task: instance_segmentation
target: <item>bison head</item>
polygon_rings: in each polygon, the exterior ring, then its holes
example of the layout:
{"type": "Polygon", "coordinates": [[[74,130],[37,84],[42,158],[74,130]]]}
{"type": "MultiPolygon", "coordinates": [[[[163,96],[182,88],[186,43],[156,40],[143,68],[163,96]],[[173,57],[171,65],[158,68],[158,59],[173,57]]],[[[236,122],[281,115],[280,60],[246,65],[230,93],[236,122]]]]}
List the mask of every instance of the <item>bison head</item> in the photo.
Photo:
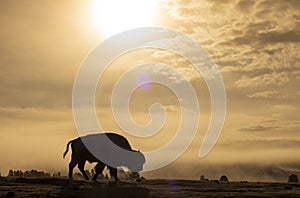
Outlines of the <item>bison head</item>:
{"type": "Polygon", "coordinates": [[[132,156],[131,154],[130,160],[126,160],[126,164],[125,166],[130,170],[133,172],[139,172],[143,170],[143,165],[145,162],[145,158],[143,154],[139,151],[132,151],[132,156]]]}

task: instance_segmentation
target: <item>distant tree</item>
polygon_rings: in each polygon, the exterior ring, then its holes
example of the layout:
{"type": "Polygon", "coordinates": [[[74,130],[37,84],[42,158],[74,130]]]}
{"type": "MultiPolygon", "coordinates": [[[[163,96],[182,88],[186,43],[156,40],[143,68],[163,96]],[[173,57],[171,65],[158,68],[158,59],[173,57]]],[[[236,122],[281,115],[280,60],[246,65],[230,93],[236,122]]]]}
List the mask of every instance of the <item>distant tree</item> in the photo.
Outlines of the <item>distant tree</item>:
{"type": "Polygon", "coordinates": [[[11,170],[9,170],[8,177],[13,177],[14,176],[14,172],[11,168],[11,170]]]}
{"type": "Polygon", "coordinates": [[[24,177],[30,177],[30,173],[27,169],[24,173],[24,177]]]}
{"type": "Polygon", "coordinates": [[[293,182],[298,183],[298,176],[294,174],[291,174],[288,179],[288,182],[293,182]]]}
{"type": "Polygon", "coordinates": [[[33,169],[30,171],[30,175],[34,177],[37,176],[37,170],[33,170],[33,169]]]}
{"type": "Polygon", "coordinates": [[[17,170],[16,172],[15,170],[14,176],[19,177],[23,177],[24,175],[22,171],[21,170],[17,170]]]}
{"type": "Polygon", "coordinates": [[[45,177],[49,177],[51,176],[50,173],[46,173],[42,171],[38,171],[33,169],[29,171],[27,169],[24,173],[22,170],[11,170],[13,169],[9,170],[9,172],[7,176],[10,177],[37,177],[41,178],[45,177]]]}
{"type": "Polygon", "coordinates": [[[229,181],[227,176],[226,175],[222,175],[219,180],[220,181],[224,182],[228,182],[229,181]]]}

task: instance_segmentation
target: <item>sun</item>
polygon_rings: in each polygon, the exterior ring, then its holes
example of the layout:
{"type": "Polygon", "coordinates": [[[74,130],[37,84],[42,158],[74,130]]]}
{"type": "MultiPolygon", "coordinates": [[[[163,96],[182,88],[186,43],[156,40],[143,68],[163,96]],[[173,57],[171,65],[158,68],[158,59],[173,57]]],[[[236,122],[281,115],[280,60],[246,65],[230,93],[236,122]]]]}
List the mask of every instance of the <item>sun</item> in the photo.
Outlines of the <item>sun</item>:
{"type": "Polygon", "coordinates": [[[158,4],[158,0],[95,0],[91,5],[89,13],[91,19],[90,20],[94,28],[101,32],[105,36],[111,36],[120,32],[136,28],[142,27],[153,26],[154,21],[156,13],[156,8],[158,4]]]}

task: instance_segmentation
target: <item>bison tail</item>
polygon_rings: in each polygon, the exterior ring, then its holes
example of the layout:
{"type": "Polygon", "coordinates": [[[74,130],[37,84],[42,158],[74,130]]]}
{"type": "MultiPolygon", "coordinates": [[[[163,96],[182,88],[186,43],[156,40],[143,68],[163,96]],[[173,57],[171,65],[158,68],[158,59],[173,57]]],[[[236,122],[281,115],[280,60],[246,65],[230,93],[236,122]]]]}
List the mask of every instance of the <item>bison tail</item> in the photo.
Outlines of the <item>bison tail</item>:
{"type": "Polygon", "coordinates": [[[70,141],[69,141],[67,145],[66,150],[63,154],[63,157],[64,159],[69,150],[69,145],[74,141],[72,140],[70,141]]]}

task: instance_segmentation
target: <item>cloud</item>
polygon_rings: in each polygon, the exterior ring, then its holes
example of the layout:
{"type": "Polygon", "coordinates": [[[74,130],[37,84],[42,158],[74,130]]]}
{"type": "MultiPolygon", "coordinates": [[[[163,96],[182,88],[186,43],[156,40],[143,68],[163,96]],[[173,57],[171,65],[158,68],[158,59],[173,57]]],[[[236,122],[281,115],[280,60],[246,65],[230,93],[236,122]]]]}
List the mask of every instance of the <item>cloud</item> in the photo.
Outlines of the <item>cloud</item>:
{"type": "Polygon", "coordinates": [[[300,25],[300,3],[296,0],[279,1],[263,0],[244,0],[230,1],[209,0],[205,1],[166,1],[171,2],[167,8],[171,17],[180,22],[173,26],[196,39],[209,53],[222,72],[228,97],[228,101],[229,107],[228,114],[238,111],[242,114],[254,118],[248,120],[236,130],[247,132],[256,136],[262,136],[266,138],[271,134],[275,134],[277,138],[284,136],[291,137],[295,137],[300,128],[298,121],[300,113],[298,110],[299,106],[298,102],[300,94],[298,93],[300,56],[299,57],[300,25]],[[270,123],[263,123],[265,119],[277,121],[270,123]]]}
{"type": "Polygon", "coordinates": [[[270,119],[257,122],[256,123],[256,124],[245,127],[242,127],[238,129],[238,131],[243,132],[251,133],[252,134],[260,137],[264,137],[268,139],[276,137],[277,139],[296,138],[299,130],[300,130],[300,121],[298,120],[292,120],[294,121],[289,120],[275,119],[277,117],[273,114],[271,114],[270,119]]]}
{"type": "Polygon", "coordinates": [[[276,112],[289,111],[294,111],[298,110],[295,106],[291,105],[275,105],[272,107],[272,111],[276,112]]]}
{"type": "Polygon", "coordinates": [[[26,80],[26,78],[19,79],[17,76],[13,76],[7,81],[2,78],[0,87],[0,91],[1,95],[0,102],[2,107],[58,107],[71,106],[71,101],[72,87],[71,82],[66,82],[63,80],[53,81],[45,77],[45,79],[30,79],[26,80]]]}
{"type": "Polygon", "coordinates": [[[277,89],[274,85],[283,85],[287,83],[295,83],[291,77],[297,79],[297,76],[291,76],[291,73],[296,69],[300,62],[299,55],[299,47],[297,43],[299,42],[300,23],[299,5],[294,1],[271,1],[267,0],[251,1],[242,0],[236,1],[226,1],[208,0],[203,2],[193,1],[164,1],[168,3],[167,10],[174,14],[171,16],[182,22],[177,24],[176,28],[180,28],[186,33],[197,39],[208,51],[221,70],[231,75],[236,74],[235,85],[239,88],[252,88],[246,95],[256,97],[253,92],[262,92],[262,90],[252,90],[259,88],[268,88],[282,96],[282,91],[277,89]],[[239,79],[237,75],[240,75],[239,79]]]}
{"type": "Polygon", "coordinates": [[[290,75],[286,72],[276,73],[278,72],[274,72],[270,74],[263,74],[258,76],[252,77],[245,77],[245,76],[241,79],[235,82],[236,86],[239,88],[244,88],[248,87],[250,88],[265,87],[268,85],[282,85],[289,82],[290,81],[289,76],[290,75]]]}
{"type": "Polygon", "coordinates": [[[268,99],[272,98],[277,95],[277,91],[260,91],[262,92],[258,92],[248,95],[249,98],[270,98],[268,99]]]}

